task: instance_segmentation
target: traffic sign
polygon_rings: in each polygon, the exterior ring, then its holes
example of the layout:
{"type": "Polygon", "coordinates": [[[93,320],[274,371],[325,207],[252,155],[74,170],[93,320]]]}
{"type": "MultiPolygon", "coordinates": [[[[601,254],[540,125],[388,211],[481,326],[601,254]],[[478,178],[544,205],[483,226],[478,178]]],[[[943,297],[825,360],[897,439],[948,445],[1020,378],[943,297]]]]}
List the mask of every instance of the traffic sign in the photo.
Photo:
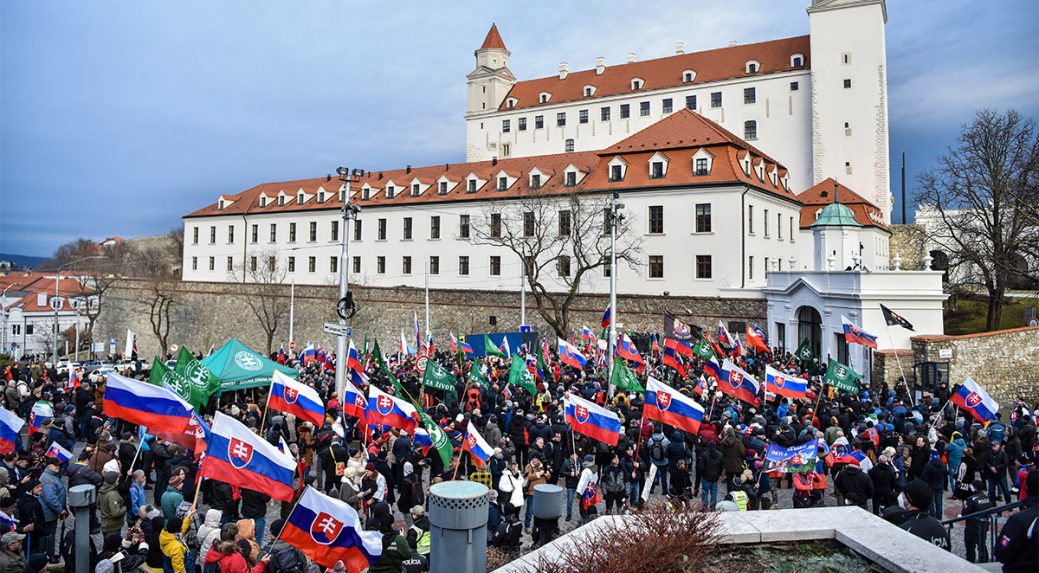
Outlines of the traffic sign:
{"type": "Polygon", "coordinates": [[[337,324],[339,323],[328,323],[324,323],[323,330],[327,333],[339,336],[344,336],[348,337],[352,335],[352,328],[348,326],[337,324]]]}
{"type": "Polygon", "coordinates": [[[420,356],[416,362],[416,368],[419,372],[424,374],[427,366],[428,361],[428,357],[424,356],[420,356]]]}
{"type": "Polygon", "coordinates": [[[296,344],[294,340],[291,340],[289,343],[289,348],[290,350],[294,350],[296,348],[296,344]]]}

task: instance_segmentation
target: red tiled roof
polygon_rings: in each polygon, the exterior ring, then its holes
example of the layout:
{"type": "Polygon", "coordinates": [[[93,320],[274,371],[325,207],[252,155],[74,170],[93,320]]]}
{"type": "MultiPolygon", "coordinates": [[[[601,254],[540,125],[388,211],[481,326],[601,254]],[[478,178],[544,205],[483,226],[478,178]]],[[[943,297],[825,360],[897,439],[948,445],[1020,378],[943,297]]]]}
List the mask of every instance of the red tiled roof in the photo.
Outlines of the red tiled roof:
{"type": "Polygon", "coordinates": [[[803,203],[800,218],[800,228],[806,228],[816,220],[816,213],[823,207],[835,202],[835,184],[837,188],[839,202],[852,210],[856,221],[863,226],[876,227],[887,230],[881,210],[872,203],[832,178],[828,178],[797,195],[797,199],[803,203]]]}
{"type": "MultiPolygon", "coordinates": [[[[650,187],[669,188],[708,184],[745,184],[793,201],[798,199],[779,181],[787,170],[767,156],[761,157],[765,163],[764,178],[759,178],[753,166],[747,175],[739,162],[748,153],[755,159],[762,156],[756,149],[708,119],[691,111],[683,110],[665,118],[604,151],[590,151],[418,167],[367,173],[351,185],[352,202],[362,207],[513,198],[535,191],[529,187],[529,174],[536,168],[545,174],[536,193],[559,194],[571,191],[629,189],[650,187]],[[649,158],[662,149],[675,150],[668,154],[669,165],[664,178],[649,178],[649,158]],[[707,175],[694,175],[692,156],[702,149],[714,156],[711,172],[707,175]],[[609,182],[607,164],[615,157],[622,157],[629,165],[624,181],[609,182]],[[564,186],[564,172],[571,164],[586,175],[573,190],[564,186]],[[507,190],[498,192],[495,176],[503,171],[518,179],[507,190]],[[471,173],[484,182],[476,192],[468,193],[466,179],[471,173]],[[415,179],[428,186],[417,198],[410,195],[410,183],[415,179]],[[439,195],[437,181],[444,176],[453,184],[447,194],[439,195]],[[391,180],[398,186],[394,198],[385,197],[385,186],[391,180]],[[372,192],[368,200],[361,197],[366,184],[372,192]],[[777,183],[773,184],[769,175],[773,168],[777,170],[777,183]]],[[[342,208],[339,198],[340,181],[335,178],[319,178],[260,184],[234,195],[223,195],[224,201],[234,201],[221,209],[216,202],[191,213],[185,217],[327,210],[342,208]],[[300,189],[312,196],[301,205],[297,205],[295,198],[300,189]],[[275,198],[282,192],[289,195],[285,205],[279,206],[275,198]],[[318,202],[316,195],[321,188],[329,195],[324,203],[318,202]],[[260,207],[261,193],[270,199],[266,207],[260,207]]]]}
{"type": "Polygon", "coordinates": [[[810,68],[810,36],[797,37],[728,47],[606,67],[602,75],[597,75],[595,68],[569,73],[564,80],[555,75],[516,83],[504,99],[500,109],[518,109],[540,106],[539,94],[543,92],[552,93],[550,104],[590,99],[634,92],[631,88],[631,80],[638,77],[645,81],[640,91],[648,91],[685,85],[695,85],[733,78],[757,76],[810,68]],[[794,53],[804,55],[803,67],[791,67],[791,57],[794,53]],[[746,73],[746,63],[751,60],[759,62],[758,72],[746,73]],[[683,73],[686,69],[695,71],[693,82],[684,82],[683,73]],[[595,86],[594,96],[584,96],[585,85],[595,86]],[[507,105],[510,98],[517,101],[511,108],[507,105]]]}
{"type": "Polygon", "coordinates": [[[507,50],[496,26],[496,24],[492,24],[492,25],[486,36],[484,41],[480,48],[481,50],[486,49],[498,49],[507,50]]]}
{"type": "MultiPolygon", "coordinates": [[[[9,293],[14,292],[25,293],[20,299],[9,304],[6,308],[11,308],[21,306],[24,312],[33,312],[52,311],[48,303],[44,305],[38,305],[37,295],[42,292],[47,294],[48,299],[54,295],[55,282],[53,273],[19,273],[15,275],[0,276],[0,287],[7,288],[9,293]]],[[[78,279],[66,277],[62,277],[59,281],[58,288],[58,296],[64,297],[86,295],[89,291],[82,286],[78,279]]]]}

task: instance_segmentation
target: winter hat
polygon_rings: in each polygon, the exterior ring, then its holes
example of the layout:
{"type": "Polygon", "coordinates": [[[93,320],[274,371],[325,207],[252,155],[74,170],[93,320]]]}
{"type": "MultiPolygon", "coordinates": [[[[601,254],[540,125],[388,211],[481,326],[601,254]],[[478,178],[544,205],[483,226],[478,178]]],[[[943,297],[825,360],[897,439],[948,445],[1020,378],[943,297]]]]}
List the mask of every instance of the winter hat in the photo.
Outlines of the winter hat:
{"type": "Polygon", "coordinates": [[[269,530],[272,536],[277,537],[280,533],[284,525],[285,521],[284,519],[277,519],[272,521],[270,525],[269,530]]]}
{"type": "Polygon", "coordinates": [[[403,476],[406,477],[414,473],[413,465],[409,462],[405,462],[403,466],[403,476]]]}
{"type": "Polygon", "coordinates": [[[917,509],[925,510],[929,505],[931,501],[933,493],[931,487],[925,482],[919,479],[915,479],[907,484],[904,491],[904,494],[908,501],[917,509]]]}
{"type": "Polygon", "coordinates": [[[366,472],[367,471],[377,471],[376,468],[375,464],[371,462],[369,462],[365,467],[366,472]]]}
{"type": "Polygon", "coordinates": [[[410,514],[413,519],[417,519],[425,514],[425,508],[421,505],[415,505],[410,510],[410,514]]]}
{"type": "Polygon", "coordinates": [[[117,532],[113,532],[108,534],[104,539],[103,544],[103,550],[105,551],[114,552],[119,550],[121,545],[122,539],[121,535],[117,532]]]}
{"type": "Polygon", "coordinates": [[[31,571],[45,571],[49,562],[45,553],[39,553],[31,556],[27,559],[27,569],[31,571]]]}
{"type": "Polygon", "coordinates": [[[169,479],[168,485],[175,488],[183,485],[184,479],[181,474],[176,474],[169,479]]]}
{"type": "Polygon", "coordinates": [[[103,475],[103,479],[106,484],[115,484],[118,479],[118,474],[114,472],[109,472],[105,471],[103,475]]]}

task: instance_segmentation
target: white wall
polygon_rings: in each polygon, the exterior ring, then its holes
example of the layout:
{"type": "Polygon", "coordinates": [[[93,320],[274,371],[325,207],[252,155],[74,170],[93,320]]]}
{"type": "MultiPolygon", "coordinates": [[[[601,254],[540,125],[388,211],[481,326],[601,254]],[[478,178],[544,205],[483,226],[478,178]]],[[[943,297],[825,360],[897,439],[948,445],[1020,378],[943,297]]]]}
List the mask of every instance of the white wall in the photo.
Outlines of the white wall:
{"type": "Polygon", "coordinates": [[[807,69],[740,79],[606,97],[594,97],[584,101],[540,105],[520,110],[507,110],[467,116],[467,161],[489,160],[492,156],[515,157],[562,153],[567,139],[574,139],[574,151],[601,150],[663,119],[663,100],[671,98],[674,111],[684,109],[687,95],[697,95],[697,111],[740,137],[744,136],[744,121],[756,120],[758,137],[750,142],[789,169],[791,189],[802,190],[812,185],[811,116],[811,77],[807,69]],[[747,86],[756,88],[756,103],[744,104],[744,90],[747,86]],[[711,108],[711,92],[722,91],[722,108],[711,108]],[[628,119],[620,119],[620,104],[629,104],[631,114],[628,119]],[[640,102],[650,102],[650,116],[640,116],[640,102]],[[601,107],[611,107],[609,121],[601,121],[601,107]],[[567,114],[565,127],[556,126],[559,111],[567,114]],[[535,129],[535,116],[544,117],[544,129],[535,129]],[[580,124],[580,110],[588,110],[588,123],[580,124]],[[527,126],[525,132],[518,129],[519,118],[526,118],[527,126]],[[510,133],[502,133],[503,120],[510,120],[510,133]],[[798,82],[798,91],[790,91],[790,82],[798,82]],[[510,154],[504,153],[506,144],[510,154]]]}

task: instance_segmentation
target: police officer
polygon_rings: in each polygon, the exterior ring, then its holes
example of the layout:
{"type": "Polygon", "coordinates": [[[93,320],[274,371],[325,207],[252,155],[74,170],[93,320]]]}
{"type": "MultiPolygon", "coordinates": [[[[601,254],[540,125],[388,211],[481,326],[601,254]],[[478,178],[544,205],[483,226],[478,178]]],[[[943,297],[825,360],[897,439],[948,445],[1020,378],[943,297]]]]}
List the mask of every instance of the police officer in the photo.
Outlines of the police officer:
{"type": "MultiPolygon", "coordinates": [[[[989,523],[989,515],[967,519],[964,531],[964,539],[967,560],[973,563],[984,563],[989,561],[988,546],[986,539],[989,523]]],[[[991,500],[985,491],[984,484],[980,479],[970,485],[972,494],[965,500],[961,515],[968,515],[986,510],[995,507],[995,503],[991,500]]]]}
{"type": "Polygon", "coordinates": [[[904,492],[899,496],[899,505],[908,511],[905,520],[899,527],[933,544],[946,550],[951,551],[950,539],[947,531],[938,520],[930,516],[928,511],[932,498],[932,490],[930,485],[920,479],[916,479],[906,485],[904,492]]]}
{"type": "MultiPolygon", "coordinates": [[[[1025,501],[1025,508],[1011,516],[1004,525],[994,548],[994,557],[1002,563],[1004,572],[1033,572],[1039,569],[1039,496],[1029,494],[1025,501]]],[[[1026,491],[1031,492],[1039,491],[1039,469],[1032,469],[1025,478],[1026,491]]]]}

